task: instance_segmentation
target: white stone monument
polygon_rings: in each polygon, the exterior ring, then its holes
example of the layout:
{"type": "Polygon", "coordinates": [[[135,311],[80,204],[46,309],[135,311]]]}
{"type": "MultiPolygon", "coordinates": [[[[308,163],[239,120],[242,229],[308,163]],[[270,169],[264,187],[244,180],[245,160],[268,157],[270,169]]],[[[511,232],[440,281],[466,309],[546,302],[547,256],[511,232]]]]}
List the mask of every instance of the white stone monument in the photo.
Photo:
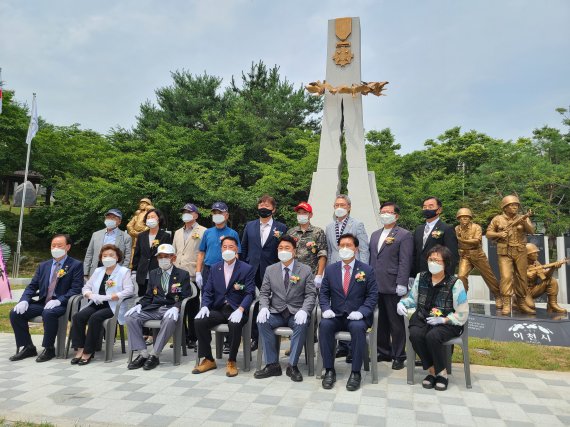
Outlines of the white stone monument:
{"type": "MultiPolygon", "coordinates": [[[[368,236],[379,227],[378,217],[379,201],[376,187],[375,174],[367,170],[364,136],[362,95],[371,92],[379,96],[381,90],[371,91],[361,79],[361,42],[359,18],[341,18],[328,21],[328,35],[326,73],[326,80],[319,93],[325,96],[319,155],[317,169],[313,174],[309,199],[314,211],[312,223],[323,228],[332,221],[335,196],[341,191],[341,139],[344,134],[346,146],[346,158],[348,169],[348,194],[352,202],[351,215],[364,223],[368,236]]],[[[373,84],[384,86],[386,82],[373,84]]]]}

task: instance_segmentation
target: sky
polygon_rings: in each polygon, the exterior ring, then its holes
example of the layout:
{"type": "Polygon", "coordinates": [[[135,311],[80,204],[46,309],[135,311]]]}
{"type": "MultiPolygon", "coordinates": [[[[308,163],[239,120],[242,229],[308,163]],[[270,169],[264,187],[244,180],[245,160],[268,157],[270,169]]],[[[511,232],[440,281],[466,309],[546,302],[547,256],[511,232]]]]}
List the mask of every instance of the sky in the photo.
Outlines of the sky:
{"type": "Polygon", "coordinates": [[[347,16],[360,17],[362,44],[362,79],[366,81],[390,81],[385,97],[363,97],[365,130],[391,128],[404,153],[422,149],[424,142],[457,125],[465,131],[474,129],[495,138],[510,140],[532,135],[532,130],[546,125],[561,128],[561,116],[553,110],[570,105],[570,2],[566,0],[484,0],[472,1],[438,0],[408,1],[354,0],[349,1],[185,0],[99,0],[95,2],[79,2],[75,0],[1,0],[0,5],[0,64],[5,89],[15,90],[17,100],[30,104],[33,92],[37,93],[38,113],[47,121],[57,125],[80,124],[82,128],[106,133],[114,127],[130,128],[135,124],[140,105],[147,100],[155,101],[155,89],[171,84],[170,71],[185,69],[196,74],[206,73],[224,78],[223,85],[259,60],[280,66],[281,74],[298,87],[312,81],[325,79],[327,24],[328,19],[347,16]]]}

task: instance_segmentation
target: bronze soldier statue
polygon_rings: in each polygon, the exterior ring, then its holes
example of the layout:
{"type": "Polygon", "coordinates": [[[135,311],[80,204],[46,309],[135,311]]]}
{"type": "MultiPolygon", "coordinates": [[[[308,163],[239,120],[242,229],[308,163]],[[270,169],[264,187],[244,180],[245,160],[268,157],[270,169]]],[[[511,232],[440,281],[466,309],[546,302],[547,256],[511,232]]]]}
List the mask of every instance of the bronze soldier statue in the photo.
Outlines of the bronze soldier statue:
{"type": "Polygon", "coordinates": [[[459,253],[460,257],[458,269],[458,278],[462,280],[467,292],[468,289],[468,277],[473,268],[477,268],[486,284],[495,297],[497,311],[503,309],[503,303],[498,282],[490,267],[487,257],[482,248],[482,227],[472,222],[473,215],[470,209],[466,208],[460,208],[457,212],[456,217],[460,223],[455,229],[458,241],[459,253]]]}
{"type": "Polygon", "coordinates": [[[150,199],[146,198],[142,198],[139,202],[139,209],[135,211],[135,212],[126,227],[128,233],[132,239],[132,254],[134,254],[138,235],[142,232],[148,229],[144,221],[147,211],[154,208],[150,199]]]}
{"type": "Polygon", "coordinates": [[[528,290],[530,295],[533,299],[538,297],[545,293],[547,294],[547,312],[560,313],[565,313],[568,311],[558,305],[557,297],[559,288],[558,281],[552,276],[555,270],[559,268],[570,260],[569,258],[548,264],[542,265],[538,260],[538,254],[539,250],[536,245],[527,242],[526,247],[528,266],[527,272],[528,286],[528,290]]]}
{"type": "Polygon", "coordinates": [[[488,227],[486,237],[497,241],[497,250],[500,275],[500,290],[503,301],[502,315],[510,315],[512,297],[516,295],[516,306],[521,312],[535,315],[536,311],[532,308],[533,301],[528,292],[527,277],[526,234],[534,234],[535,227],[528,218],[533,214],[530,210],[525,215],[519,215],[520,202],[517,196],[509,195],[502,199],[501,206],[503,213],[494,217],[488,227]]]}

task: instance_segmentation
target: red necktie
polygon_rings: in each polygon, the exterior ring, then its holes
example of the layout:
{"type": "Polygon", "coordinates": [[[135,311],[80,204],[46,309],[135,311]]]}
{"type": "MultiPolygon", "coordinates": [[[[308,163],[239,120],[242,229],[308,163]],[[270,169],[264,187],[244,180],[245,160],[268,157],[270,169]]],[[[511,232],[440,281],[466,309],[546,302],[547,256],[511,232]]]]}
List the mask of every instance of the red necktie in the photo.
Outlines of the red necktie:
{"type": "Polygon", "coordinates": [[[348,290],[350,282],[350,265],[345,265],[344,268],[345,268],[343,284],[343,288],[345,296],[348,294],[348,290]]]}

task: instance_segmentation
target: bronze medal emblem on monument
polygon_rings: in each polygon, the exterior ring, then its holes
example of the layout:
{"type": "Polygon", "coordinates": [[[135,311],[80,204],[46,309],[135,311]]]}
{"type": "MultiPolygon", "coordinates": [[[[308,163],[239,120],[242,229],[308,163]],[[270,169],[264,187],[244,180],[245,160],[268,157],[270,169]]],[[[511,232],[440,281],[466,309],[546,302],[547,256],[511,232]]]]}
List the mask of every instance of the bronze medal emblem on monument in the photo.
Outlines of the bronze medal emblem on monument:
{"type": "Polygon", "coordinates": [[[352,62],[354,55],[350,49],[351,43],[346,41],[352,32],[352,18],[339,18],[335,20],[335,33],[340,42],[337,42],[335,52],[332,58],[338,66],[344,66],[352,62]]]}

